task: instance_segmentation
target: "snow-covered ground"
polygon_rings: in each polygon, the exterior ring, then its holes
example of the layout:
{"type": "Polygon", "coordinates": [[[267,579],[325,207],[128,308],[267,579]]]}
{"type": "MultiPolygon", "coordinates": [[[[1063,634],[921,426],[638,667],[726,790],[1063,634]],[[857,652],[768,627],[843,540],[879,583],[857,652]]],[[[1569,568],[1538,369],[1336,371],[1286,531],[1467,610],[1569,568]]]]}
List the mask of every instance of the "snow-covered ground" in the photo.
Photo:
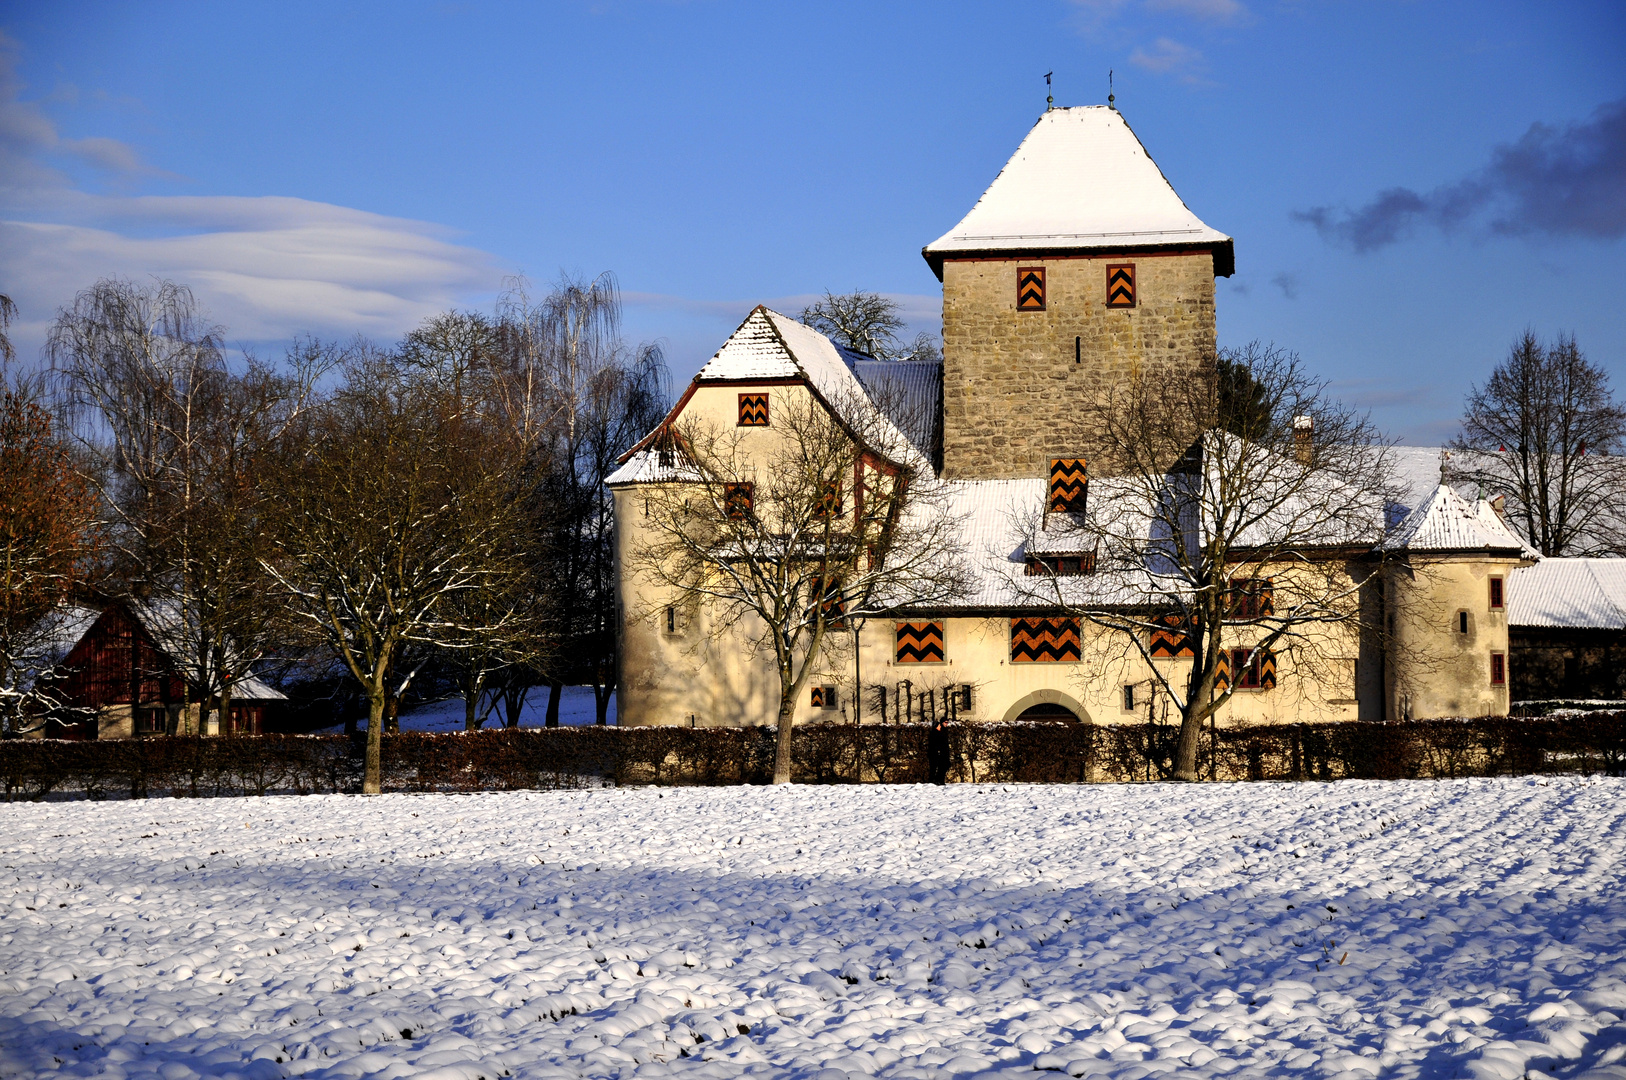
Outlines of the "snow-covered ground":
{"type": "Polygon", "coordinates": [[[7,805],[0,825],[0,1076],[429,1078],[1042,1075],[1171,1076],[1626,1077],[1626,780],[1505,779],[1444,782],[1197,786],[750,788],[7,805]]]}
{"type": "MultiPolygon", "coordinates": [[[[463,698],[450,698],[439,701],[427,703],[403,711],[399,719],[399,728],[404,731],[450,732],[465,730],[465,706],[463,698]]],[[[596,707],[593,688],[589,686],[564,686],[560,696],[560,724],[566,726],[590,725],[596,723],[596,707]]],[[[549,692],[546,686],[532,689],[521,709],[520,727],[542,727],[545,723],[549,692]]],[[[484,727],[494,729],[502,727],[504,712],[499,703],[489,715],[484,727]]],[[[615,701],[612,695],[607,714],[607,723],[615,724],[615,701]]],[[[336,733],[343,730],[342,723],[317,733],[336,733]]],[[[366,730],[366,720],[358,724],[360,730],[366,730]]]]}

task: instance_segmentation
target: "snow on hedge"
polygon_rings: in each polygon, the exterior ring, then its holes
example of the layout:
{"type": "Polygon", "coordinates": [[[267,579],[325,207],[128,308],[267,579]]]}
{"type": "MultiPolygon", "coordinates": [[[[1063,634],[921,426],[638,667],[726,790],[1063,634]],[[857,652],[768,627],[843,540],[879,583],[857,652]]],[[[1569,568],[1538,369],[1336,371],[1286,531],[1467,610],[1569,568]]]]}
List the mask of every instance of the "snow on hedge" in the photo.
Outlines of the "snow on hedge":
{"type": "Polygon", "coordinates": [[[1316,785],[746,788],[6,805],[0,819],[0,1077],[432,1077],[987,1075],[1478,1077],[1626,1075],[1626,780],[1517,779],[1316,785]]]}

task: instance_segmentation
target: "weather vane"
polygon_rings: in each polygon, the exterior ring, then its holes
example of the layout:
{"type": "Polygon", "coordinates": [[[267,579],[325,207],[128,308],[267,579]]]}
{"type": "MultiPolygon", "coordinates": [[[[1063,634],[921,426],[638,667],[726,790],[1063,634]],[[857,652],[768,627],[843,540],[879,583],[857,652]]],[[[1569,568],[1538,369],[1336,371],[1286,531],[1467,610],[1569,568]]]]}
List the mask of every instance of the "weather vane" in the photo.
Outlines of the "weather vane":
{"type": "Polygon", "coordinates": [[[1109,68],[1109,94],[1107,99],[1109,108],[1115,110],[1115,96],[1113,92],[1113,70],[1109,68]]]}
{"type": "Polygon", "coordinates": [[[1047,71],[1045,78],[1047,89],[1047,110],[1053,108],[1053,97],[1050,92],[1051,84],[1051,78],[1054,71],[1047,71]]]}

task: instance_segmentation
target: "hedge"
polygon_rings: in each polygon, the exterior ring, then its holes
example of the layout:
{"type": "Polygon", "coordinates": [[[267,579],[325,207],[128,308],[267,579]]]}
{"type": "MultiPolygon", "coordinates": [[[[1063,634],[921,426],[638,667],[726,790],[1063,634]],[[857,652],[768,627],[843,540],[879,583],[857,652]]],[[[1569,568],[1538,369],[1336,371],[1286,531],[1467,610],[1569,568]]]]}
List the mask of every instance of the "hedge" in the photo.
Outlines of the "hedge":
{"type": "MultiPolygon", "coordinates": [[[[1200,742],[1199,773],[1214,780],[1314,780],[1453,777],[1562,772],[1623,774],[1626,770],[1626,712],[1579,716],[1263,726],[1205,732],[1200,742]]],[[[775,735],[771,728],[583,727],[389,735],[382,740],[385,790],[461,792],[639,784],[733,785],[767,783],[771,777],[775,735]]],[[[7,801],[63,797],[178,797],[359,792],[365,736],[263,736],[211,738],[164,737],[102,742],[0,740],[0,778],[7,801]]],[[[1019,722],[946,724],[936,758],[947,781],[1072,783],[1153,781],[1170,778],[1177,727],[1157,724],[1110,726],[1019,722]]],[[[864,726],[830,725],[798,727],[793,744],[794,778],[803,783],[915,783],[933,780],[931,730],[922,724],[864,726]]]]}

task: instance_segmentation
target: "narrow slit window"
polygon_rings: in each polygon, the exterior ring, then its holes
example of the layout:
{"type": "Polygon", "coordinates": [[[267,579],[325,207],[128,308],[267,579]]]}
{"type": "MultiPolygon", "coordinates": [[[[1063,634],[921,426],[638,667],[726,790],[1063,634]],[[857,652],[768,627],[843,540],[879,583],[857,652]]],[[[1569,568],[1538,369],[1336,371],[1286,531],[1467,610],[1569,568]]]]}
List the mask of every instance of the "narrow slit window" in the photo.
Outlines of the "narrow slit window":
{"type": "Polygon", "coordinates": [[[1469,617],[1467,611],[1463,610],[1458,612],[1458,630],[1459,634],[1466,635],[1469,631],[1469,617]]]}
{"type": "Polygon", "coordinates": [[[1503,686],[1506,682],[1506,661],[1505,654],[1500,652],[1491,652],[1490,657],[1490,681],[1493,686],[1503,686]]]}
{"type": "Polygon", "coordinates": [[[1136,705],[1136,701],[1135,686],[1132,684],[1125,684],[1122,688],[1122,709],[1126,712],[1134,712],[1136,705]]]}
{"type": "Polygon", "coordinates": [[[1492,610],[1501,610],[1504,606],[1504,578],[1500,576],[1491,576],[1489,580],[1489,605],[1492,610]]]}

